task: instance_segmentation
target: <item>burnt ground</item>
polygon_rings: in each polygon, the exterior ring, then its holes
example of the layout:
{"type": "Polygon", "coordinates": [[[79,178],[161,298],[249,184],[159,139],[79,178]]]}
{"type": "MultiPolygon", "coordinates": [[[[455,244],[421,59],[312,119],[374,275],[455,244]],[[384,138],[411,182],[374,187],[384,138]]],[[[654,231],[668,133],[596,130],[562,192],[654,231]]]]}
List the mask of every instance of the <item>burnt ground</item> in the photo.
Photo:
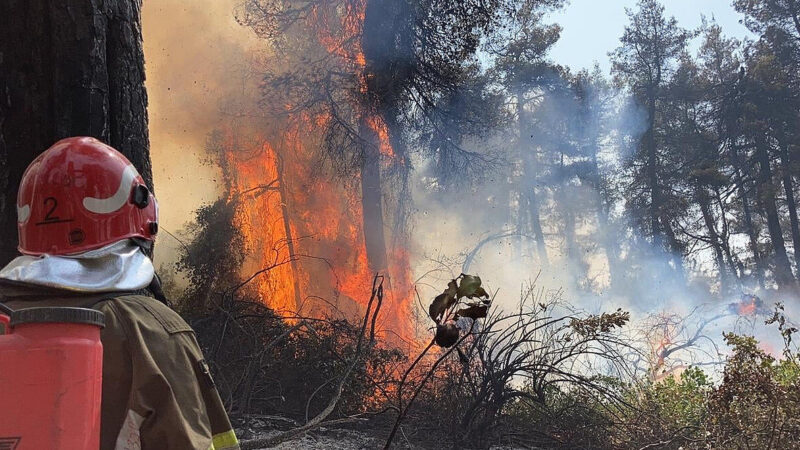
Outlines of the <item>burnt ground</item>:
{"type": "MultiPolygon", "coordinates": [[[[272,447],[259,447],[264,449],[287,450],[305,450],[316,449],[349,450],[376,449],[382,448],[387,434],[381,427],[376,428],[367,423],[352,424],[322,427],[272,447]]],[[[251,416],[245,419],[234,420],[234,424],[237,435],[241,441],[253,439],[268,438],[282,432],[300,426],[294,420],[278,416],[251,416]]]]}

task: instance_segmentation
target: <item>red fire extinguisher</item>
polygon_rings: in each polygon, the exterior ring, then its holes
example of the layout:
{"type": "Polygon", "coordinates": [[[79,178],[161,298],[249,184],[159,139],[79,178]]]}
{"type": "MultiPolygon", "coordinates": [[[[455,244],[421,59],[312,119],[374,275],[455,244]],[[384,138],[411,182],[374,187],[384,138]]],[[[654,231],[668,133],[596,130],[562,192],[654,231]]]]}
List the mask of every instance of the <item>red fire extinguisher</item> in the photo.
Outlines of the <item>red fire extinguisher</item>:
{"type": "Polygon", "coordinates": [[[103,351],[99,333],[104,324],[104,315],[99,311],[81,308],[30,308],[13,311],[0,304],[0,376],[0,449],[29,450],[51,449],[58,450],[99,449],[103,351]]]}

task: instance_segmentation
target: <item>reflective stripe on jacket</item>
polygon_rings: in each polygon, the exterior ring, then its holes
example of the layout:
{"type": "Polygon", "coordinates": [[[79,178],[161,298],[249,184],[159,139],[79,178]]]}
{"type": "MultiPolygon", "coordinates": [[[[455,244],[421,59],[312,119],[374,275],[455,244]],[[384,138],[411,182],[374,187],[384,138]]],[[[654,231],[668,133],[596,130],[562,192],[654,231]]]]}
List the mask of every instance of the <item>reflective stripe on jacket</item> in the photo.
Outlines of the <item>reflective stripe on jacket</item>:
{"type": "Polygon", "coordinates": [[[178,449],[221,450],[238,449],[239,445],[193,332],[183,319],[167,306],[149,297],[122,293],[115,294],[79,295],[66,291],[2,282],[0,286],[0,301],[15,309],[38,306],[93,307],[105,313],[106,326],[100,335],[104,348],[101,420],[101,450],[155,449],[178,449]]]}

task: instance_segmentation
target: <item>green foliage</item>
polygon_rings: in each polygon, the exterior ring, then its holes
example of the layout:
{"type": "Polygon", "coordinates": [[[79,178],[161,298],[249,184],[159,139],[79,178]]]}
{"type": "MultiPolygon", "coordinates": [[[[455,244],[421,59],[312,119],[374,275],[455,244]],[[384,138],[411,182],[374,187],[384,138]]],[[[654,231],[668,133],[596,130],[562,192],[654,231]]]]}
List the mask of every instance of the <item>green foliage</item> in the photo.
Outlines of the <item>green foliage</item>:
{"type": "Polygon", "coordinates": [[[434,298],[429,307],[429,316],[437,324],[434,342],[441,347],[448,348],[456,344],[460,336],[460,331],[455,322],[462,317],[470,319],[474,322],[475,320],[486,317],[491,303],[488,294],[482,286],[480,277],[461,273],[457,278],[450,281],[443,293],[434,298]],[[457,308],[462,305],[467,306],[459,309],[457,308]]]}
{"type": "Polygon", "coordinates": [[[723,381],[709,396],[708,408],[710,412],[705,428],[707,436],[707,443],[713,447],[744,448],[800,448],[800,417],[796,414],[800,407],[800,382],[796,357],[779,362],[759,348],[756,338],[726,333],[725,340],[734,350],[726,365],[723,381]]]}
{"type": "Polygon", "coordinates": [[[619,309],[612,313],[603,313],[599,315],[593,315],[583,318],[574,318],[570,320],[570,327],[578,334],[583,337],[587,337],[596,336],[602,333],[610,333],[613,329],[623,327],[630,319],[630,313],[619,309]]]}
{"type": "Polygon", "coordinates": [[[630,406],[620,408],[624,418],[614,433],[614,439],[621,447],[628,448],[658,442],[670,442],[674,444],[673,449],[681,445],[689,445],[693,440],[701,438],[703,425],[707,417],[707,398],[713,387],[704,372],[698,368],[688,368],[678,378],[668,377],[659,381],[647,381],[640,385],[629,385],[624,388],[626,400],[630,406]]]}
{"type": "Polygon", "coordinates": [[[668,377],[664,380],[653,385],[652,392],[655,402],[659,407],[659,411],[662,415],[662,419],[666,419],[678,428],[686,428],[695,427],[702,423],[706,416],[705,401],[713,386],[707,376],[701,369],[694,367],[682,372],[677,380],[673,377],[668,377]]]}
{"type": "Polygon", "coordinates": [[[196,212],[195,221],[188,225],[187,231],[193,238],[184,249],[176,266],[188,276],[189,283],[185,293],[177,301],[178,310],[188,316],[201,315],[213,307],[212,299],[214,292],[218,294],[233,285],[239,278],[239,271],[244,258],[244,245],[241,233],[234,223],[234,216],[236,212],[236,202],[223,197],[212,204],[201,206],[196,212]]]}
{"type": "Polygon", "coordinates": [[[701,449],[710,448],[799,448],[800,422],[795,413],[800,406],[800,374],[797,355],[779,361],[762,350],[754,337],[725,333],[725,340],[733,350],[725,365],[721,382],[713,384],[700,368],[688,368],[678,378],[670,377],[626,390],[627,401],[632,407],[622,409],[625,418],[615,430],[614,441],[624,448],[636,448],[660,442],[669,444],[667,448],[701,449]]]}

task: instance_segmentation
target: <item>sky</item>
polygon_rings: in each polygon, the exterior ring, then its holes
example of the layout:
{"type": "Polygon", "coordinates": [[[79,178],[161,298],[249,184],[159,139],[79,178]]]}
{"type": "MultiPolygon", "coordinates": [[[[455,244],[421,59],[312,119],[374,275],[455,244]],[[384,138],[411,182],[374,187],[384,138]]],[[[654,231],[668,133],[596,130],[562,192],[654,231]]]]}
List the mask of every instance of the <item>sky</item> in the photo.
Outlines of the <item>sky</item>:
{"type": "MultiPolygon", "coordinates": [[[[584,68],[591,69],[597,61],[603,71],[608,73],[610,69],[608,54],[619,46],[619,40],[628,21],[625,8],[635,9],[636,0],[570,0],[569,4],[563,9],[551,15],[549,21],[561,24],[563,28],[561,38],[551,51],[552,61],[569,66],[574,72],[584,68]]],[[[664,0],[666,14],[676,18],[680,26],[690,29],[701,26],[702,16],[715,19],[726,35],[741,39],[751,35],[744,25],[739,23],[742,17],[731,5],[732,0],[664,0]]],[[[700,43],[696,39],[692,46],[696,50],[700,43]]]]}

